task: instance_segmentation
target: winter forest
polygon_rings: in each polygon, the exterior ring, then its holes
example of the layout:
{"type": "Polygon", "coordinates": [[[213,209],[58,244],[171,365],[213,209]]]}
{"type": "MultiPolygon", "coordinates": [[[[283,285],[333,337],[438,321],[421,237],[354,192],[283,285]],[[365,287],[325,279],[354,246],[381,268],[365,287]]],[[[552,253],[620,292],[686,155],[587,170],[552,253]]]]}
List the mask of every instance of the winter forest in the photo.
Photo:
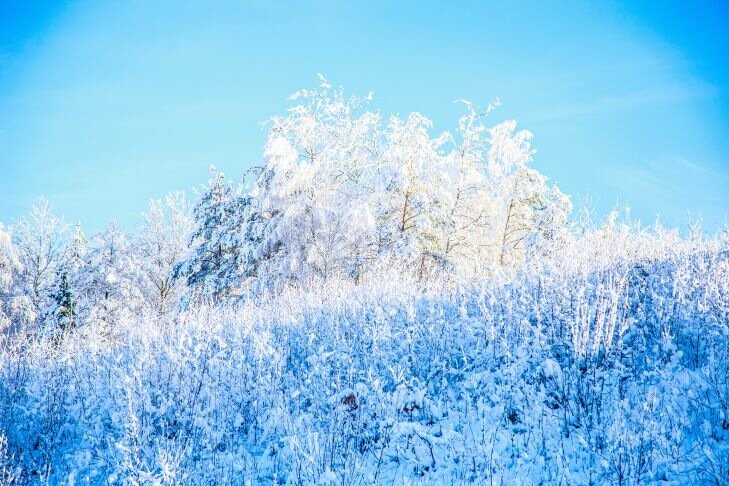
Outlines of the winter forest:
{"type": "Polygon", "coordinates": [[[576,208],[555,183],[532,167],[531,133],[512,122],[488,123],[498,101],[482,107],[463,101],[463,115],[450,131],[437,134],[424,115],[383,118],[370,96],[354,98],[323,80],[318,87],[293,94],[288,112],[270,119],[260,165],[229,177],[211,167],[207,184],[191,196],[177,191],[151,203],[131,232],[112,224],[94,235],[54,214],[51,203],[41,198],[22,219],[0,225],[0,484],[587,484],[728,484],[729,473],[729,229],[710,236],[698,222],[687,230],[641,225],[620,209],[601,219],[576,208]]]}

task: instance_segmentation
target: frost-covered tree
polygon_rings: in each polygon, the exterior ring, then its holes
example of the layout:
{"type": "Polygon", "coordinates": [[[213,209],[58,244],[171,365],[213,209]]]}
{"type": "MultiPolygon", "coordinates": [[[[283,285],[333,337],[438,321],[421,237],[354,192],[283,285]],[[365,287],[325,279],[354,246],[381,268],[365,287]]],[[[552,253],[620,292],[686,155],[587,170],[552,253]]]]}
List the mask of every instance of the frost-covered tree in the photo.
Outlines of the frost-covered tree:
{"type": "Polygon", "coordinates": [[[134,237],[134,249],[139,258],[140,268],[145,277],[141,282],[145,298],[149,306],[161,314],[167,314],[178,297],[184,282],[174,279],[174,267],[187,256],[189,235],[192,229],[192,222],[189,208],[184,193],[176,192],[167,195],[163,200],[152,200],[148,210],[142,214],[142,222],[134,237]]]}
{"type": "Polygon", "coordinates": [[[540,233],[544,238],[554,238],[557,231],[566,224],[571,207],[569,200],[555,187],[549,187],[545,176],[527,165],[532,159],[535,152],[531,146],[532,133],[525,130],[516,132],[516,121],[507,121],[489,130],[490,138],[490,147],[488,153],[488,170],[497,198],[498,212],[494,221],[496,231],[494,244],[498,251],[498,261],[501,266],[524,259],[525,248],[530,238],[540,233]]]}
{"type": "Polygon", "coordinates": [[[84,258],[88,249],[89,242],[79,222],[76,225],[68,247],[66,266],[69,272],[73,272],[84,266],[84,258]]]}
{"type": "Polygon", "coordinates": [[[0,221],[0,333],[10,326],[16,300],[18,297],[15,293],[15,286],[18,276],[22,269],[17,253],[12,241],[10,233],[6,231],[2,223],[0,221]]]}
{"type": "Polygon", "coordinates": [[[433,139],[428,132],[432,125],[431,121],[416,112],[404,121],[394,116],[388,124],[386,144],[386,158],[390,179],[385,189],[384,206],[378,213],[382,218],[377,222],[386,232],[384,240],[387,244],[385,251],[418,267],[418,272],[422,274],[428,259],[441,260],[446,256],[442,238],[449,219],[452,203],[447,182],[447,167],[449,160],[438,153],[447,139],[447,133],[433,139]]]}
{"type": "Polygon", "coordinates": [[[83,266],[74,275],[71,287],[76,291],[78,305],[78,312],[83,319],[99,320],[107,327],[113,326],[122,319],[140,311],[142,299],[140,280],[140,267],[126,236],[117,225],[113,223],[92,238],[83,259],[83,266]]]}
{"type": "Polygon", "coordinates": [[[259,208],[258,214],[264,222],[263,241],[258,257],[263,263],[263,269],[269,276],[299,279],[315,276],[324,277],[341,273],[356,275],[363,263],[374,258],[376,250],[372,236],[373,218],[367,201],[374,189],[373,172],[379,164],[379,145],[381,141],[377,133],[380,115],[360,111],[368,99],[345,98],[341,89],[334,89],[323,80],[319,90],[302,90],[291,97],[298,104],[290,110],[287,117],[273,117],[271,131],[264,153],[264,166],[252,193],[259,208]]]}
{"type": "Polygon", "coordinates": [[[488,266],[514,266],[523,261],[527,246],[543,248],[545,239],[554,239],[565,230],[570,202],[538,172],[527,165],[533,154],[530,132],[515,132],[515,122],[506,122],[488,130],[482,120],[495,106],[491,104],[483,113],[467,102],[467,114],[461,118],[456,136],[447,133],[431,136],[432,122],[416,112],[405,119],[393,117],[384,125],[379,114],[364,110],[371,98],[346,98],[341,89],[334,89],[324,79],[319,89],[299,91],[292,98],[296,104],[286,116],[273,118],[262,169],[250,197],[259,222],[263,222],[262,243],[253,253],[260,278],[305,280],[311,277],[358,276],[369,269],[395,264],[424,278],[444,272],[473,272],[488,266]]]}
{"type": "Polygon", "coordinates": [[[229,202],[231,189],[225,178],[224,174],[211,167],[211,177],[205,190],[196,203],[193,209],[193,219],[195,226],[189,242],[191,249],[189,258],[180,263],[175,270],[175,278],[185,278],[187,284],[191,289],[202,290],[207,293],[207,288],[212,286],[208,283],[221,266],[225,256],[222,246],[214,238],[226,224],[225,206],[229,202]]]}
{"type": "Polygon", "coordinates": [[[59,270],[64,263],[66,256],[66,238],[67,226],[62,219],[54,215],[50,203],[45,199],[41,198],[33,206],[29,214],[18,221],[14,226],[12,235],[14,243],[22,269],[19,280],[25,296],[30,299],[35,318],[41,317],[50,303],[50,294],[59,270]]]}
{"type": "Polygon", "coordinates": [[[460,118],[458,131],[453,142],[455,146],[449,156],[448,166],[452,168],[447,174],[447,186],[450,197],[445,220],[441,228],[444,254],[446,258],[461,262],[461,270],[475,271],[483,267],[490,258],[489,248],[485,243],[493,226],[493,197],[485,168],[485,154],[488,149],[487,130],[482,120],[498,105],[498,100],[482,111],[469,102],[463,102],[468,112],[460,118]]]}
{"type": "Polygon", "coordinates": [[[0,293],[7,293],[10,289],[16,275],[21,269],[20,262],[10,236],[1,222],[0,223],[0,293]]]}
{"type": "Polygon", "coordinates": [[[81,282],[83,281],[86,264],[85,258],[88,246],[88,241],[82,229],[81,224],[77,223],[71,236],[65,247],[64,257],[58,264],[50,292],[47,306],[42,310],[43,328],[44,334],[58,337],[65,332],[75,328],[77,321],[77,311],[78,301],[77,294],[81,289],[81,282]]]}
{"type": "Polygon", "coordinates": [[[224,297],[238,295],[245,280],[253,276],[251,256],[252,249],[247,241],[248,235],[255,229],[251,197],[242,194],[240,188],[226,181],[223,173],[211,169],[212,175],[207,187],[193,208],[194,229],[190,238],[190,252],[186,259],[176,265],[173,277],[185,279],[191,293],[206,296],[217,301],[224,297]]]}

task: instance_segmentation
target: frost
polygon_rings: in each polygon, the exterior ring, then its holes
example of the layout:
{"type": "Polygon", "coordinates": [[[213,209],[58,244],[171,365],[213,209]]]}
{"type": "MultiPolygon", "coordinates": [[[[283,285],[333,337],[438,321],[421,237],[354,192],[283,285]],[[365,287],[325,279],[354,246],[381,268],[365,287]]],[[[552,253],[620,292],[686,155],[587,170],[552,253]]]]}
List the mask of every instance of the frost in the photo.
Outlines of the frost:
{"type": "Polygon", "coordinates": [[[79,224],[72,232],[43,200],[11,228],[0,225],[0,484],[122,483],[127,484],[634,484],[723,484],[729,476],[729,231],[708,237],[695,225],[685,237],[674,229],[642,226],[617,211],[597,225],[584,212],[572,220],[570,200],[532,166],[531,134],[510,121],[488,128],[483,119],[498,103],[482,109],[469,102],[455,132],[431,135],[432,123],[421,114],[382,121],[379,113],[364,110],[371,99],[349,98],[322,78],[318,89],[299,91],[287,115],[272,119],[262,164],[236,183],[214,169],[192,205],[180,192],[152,202],[134,232],[126,233],[114,224],[87,239],[79,224]]]}

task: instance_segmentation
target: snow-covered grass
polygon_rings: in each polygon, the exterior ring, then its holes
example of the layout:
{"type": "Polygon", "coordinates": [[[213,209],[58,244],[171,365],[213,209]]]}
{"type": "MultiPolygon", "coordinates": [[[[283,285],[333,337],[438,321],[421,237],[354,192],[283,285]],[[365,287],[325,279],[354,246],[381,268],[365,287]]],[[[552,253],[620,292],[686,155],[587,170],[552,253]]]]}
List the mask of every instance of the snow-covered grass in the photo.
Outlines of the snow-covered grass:
{"type": "Polygon", "coordinates": [[[582,239],[553,260],[529,264],[515,274],[491,274],[467,281],[423,284],[399,271],[380,272],[360,281],[329,279],[289,288],[274,295],[259,295],[237,305],[195,305],[164,318],[153,315],[121,322],[113,330],[89,322],[62,338],[4,337],[0,348],[0,482],[168,484],[310,483],[331,484],[413,483],[542,484],[726,484],[729,471],[729,251],[725,240],[679,239],[656,234],[615,232],[582,239]]]}

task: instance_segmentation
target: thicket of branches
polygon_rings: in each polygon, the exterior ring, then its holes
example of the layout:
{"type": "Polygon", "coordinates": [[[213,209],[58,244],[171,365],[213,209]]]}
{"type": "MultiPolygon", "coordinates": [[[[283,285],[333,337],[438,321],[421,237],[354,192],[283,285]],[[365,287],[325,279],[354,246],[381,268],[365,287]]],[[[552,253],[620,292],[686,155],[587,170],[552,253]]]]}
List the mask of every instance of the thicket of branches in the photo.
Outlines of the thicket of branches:
{"type": "Polygon", "coordinates": [[[90,238],[55,216],[45,200],[7,230],[0,224],[0,482],[234,483],[254,482],[367,484],[394,481],[563,484],[630,484],[655,481],[724,484],[729,471],[729,231],[708,238],[695,226],[685,236],[657,225],[646,229],[614,212],[602,225],[571,217],[570,200],[531,166],[530,134],[509,121],[488,129],[484,122],[493,105],[483,111],[468,103],[455,131],[432,137],[430,122],[420,114],[386,120],[368,109],[369,98],[349,98],[323,81],[318,89],[296,93],[287,116],[272,118],[262,165],[248,171],[243,181],[234,184],[217,171],[191,205],[180,192],[151,203],[136,231],[126,234],[115,224],[90,238]]]}

